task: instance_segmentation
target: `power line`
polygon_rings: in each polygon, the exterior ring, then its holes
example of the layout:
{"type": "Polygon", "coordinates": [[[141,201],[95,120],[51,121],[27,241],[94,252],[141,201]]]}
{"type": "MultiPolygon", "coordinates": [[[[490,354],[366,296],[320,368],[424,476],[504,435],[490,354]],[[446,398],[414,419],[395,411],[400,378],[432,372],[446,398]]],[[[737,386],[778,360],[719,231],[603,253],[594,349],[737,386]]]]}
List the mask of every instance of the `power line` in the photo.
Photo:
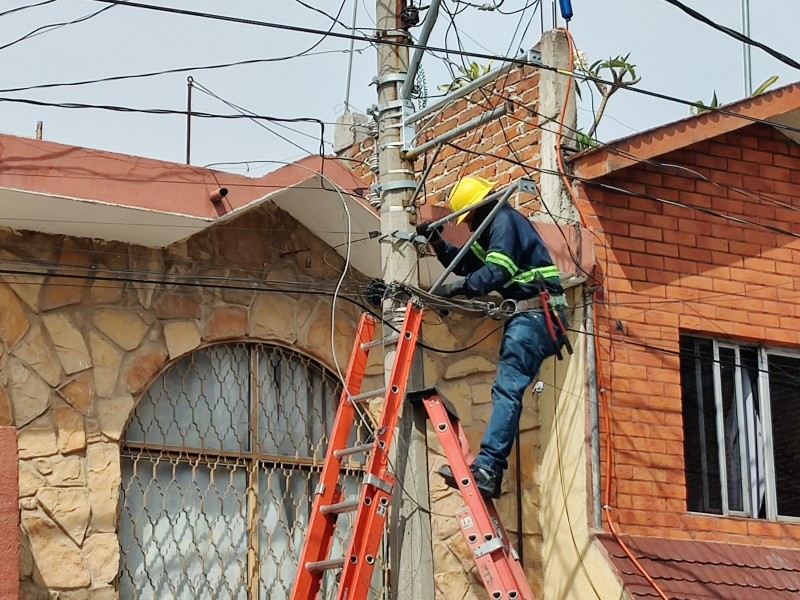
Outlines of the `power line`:
{"type": "Polygon", "coordinates": [[[708,17],[677,0],[663,0],[666,2],[678,8],[693,18],[743,43],[759,48],[780,61],[796,69],[800,69],[800,62],[799,62],[763,43],[755,40],[732,28],[717,23],[708,17]]]}
{"type": "Polygon", "coordinates": [[[0,50],[3,50],[15,45],[27,39],[70,25],[81,23],[99,15],[109,9],[114,7],[111,5],[87,15],[78,18],[71,21],[51,24],[40,26],[19,38],[13,41],[0,46],[0,50]]]}
{"type": "MultiPolygon", "coordinates": [[[[252,59],[209,65],[202,65],[183,67],[133,74],[110,76],[99,78],[75,81],[39,84],[10,88],[0,89],[0,93],[11,93],[43,89],[89,85],[94,84],[160,76],[162,75],[175,74],[197,71],[221,69],[232,67],[284,61],[302,57],[308,57],[332,54],[349,53],[349,50],[328,50],[316,52],[303,52],[296,54],[268,58],[252,59]]],[[[354,52],[359,53],[366,49],[366,47],[354,49],[354,52]]]]}
{"type": "MultiPolygon", "coordinates": [[[[470,51],[451,49],[380,38],[373,38],[345,33],[321,30],[307,27],[263,21],[167,7],[156,6],[128,0],[94,0],[92,1],[174,14],[204,18],[294,32],[360,41],[376,45],[380,44],[468,57],[500,61],[511,64],[534,67],[555,72],[570,77],[587,81],[594,81],[611,86],[614,82],[577,71],[569,71],[521,58],[517,58],[470,51]]],[[[752,122],[764,123],[782,130],[800,133],[799,128],[738,113],[724,108],[702,106],[696,101],[692,101],[639,87],[625,86],[623,89],[639,94],[697,108],[703,108],[709,112],[735,117],[752,122]]]]}
{"type": "MultiPolygon", "coordinates": [[[[770,225],[764,224],[712,210],[707,208],[673,200],[668,200],[640,192],[636,192],[608,184],[570,174],[569,177],[585,184],[603,188],[620,193],[655,201],[663,204],[695,210],[702,213],[738,223],[764,229],[776,233],[793,237],[800,238],[800,233],[770,225]]],[[[489,157],[511,163],[540,173],[556,175],[562,175],[559,171],[532,166],[511,158],[487,152],[482,152],[470,149],[448,141],[447,145],[466,153],[489,157]]]]}
{"type": "MultiPolygon", "coordinates": [[[[183,110],[156,108],[137,108],[115,105],[107,105],[80,103],[67,103],[49,102],[30,99],[0,97],[0,102],[18,103],[39,106],[69,109],[93,109],[117,112],[159,115],[175,115],[186,116],[189,111],[183,110]]],[[[263,115],[231,114],[218,114],[192,111],[191,116],[200,118],[239,119],[262,120],[277,123],[297,123],[304,122],[320,125],[322,137],[324,134],[325,122],[318,118],[310,117],[285,118],[263,115]]]]}
{"type": "MultiPolygon", "coordinates": [[[[257,113],[251,111],[224,99],[200,83],[195,79],[192,84],[202,92],[218,100],[243,115],[251,117],[254,123],[298,149],[309,155],[314,153],[301,146],[289,138],[275,131],[260,121],[256,119],[257,113]]],[[[316,138],[298,130],[293,129],[281,123],[275,124],[290,130],[295,133],[310,137],[319,143],[319,154],[324,155],[326,141],[322,138],[316,138]]]]}
{"type": "MultiPolygon", "coordinates": [[[[159,11],[294,31],[362,41],[372,44],[385,44],[425,49],[431,51],[492,60],[499,60],[513,64],[532,66],[553,71],[587,81],[596,81],[610,86],[611,82],[579,72],[570,72],[525,60],[495,55],[419,45],[382,39],[371,39],[367,37],[303,27],[245,19],[150,5],[119,0],[95,0],[93,1],[159,11]]],[[[132,109],[128,107],[118,107],[72,103],[46,103],[29,99],[0,98],[0,101],[15,102],[63,108],[93,108],[126,112],[143,112],[153,114],[173,114],[186,115],[185,111],[171,111],[167,109],[132,109]]],[[[176,72],[185,72],[189,67],[135,75],[112,77],[69,83],[47,84],[2,90],[6,92],[69,85],[78,85],[129,78],[144,77],[176,72]]],[[[708,111],[735,117],[756,123],[763,123],[784,130],[800,133],[800,128],[753,117],[717,107],[708,111]]],[[[692,107],[699,105],[695,102],[637,87],[627,87],[623,89],[692,107]]],[[[203,67],[193,67],[193,69],[216,68],[276,60],[287,60],[304,54],[295,55],[273,59],[256,59],[203,67]]],[[[192,113],[196,116],[210,117],[201,113],[192,113]]],[[[221,116],[217,118],[237,118],[232,116],[221,116]]]]}
{"type": "MultiPolygon", "coordinates": [[[[632,160],[638,163],[649,165],[662,170],[688,175],[695,180],[709,183],[717,187],[735,192],[746,197],[767,202],[788,210],[800,211],[800,207],[789,204],[771,196],[767,193],[750,191],[733,185],[718,182],[709,177],[686,165],[662,162],[654,159],[646,159],[616,147],[613,142],[602,142],[594,139],[598,144],[591,149],[603,150],[632,160]]],[[[534,108],[523,104],[519,104],[512,98],[503,94],[496,90],[490,90],[490,93],[508,102],[514,102],[517,106],[526,110],[532,116],[536,117],[541,116],[534,108]]],[[[517,116],[513,114],[506,114],[505,117],[520,123],[533,125],[535,128],[542,129],[542,125],[517,116]]],[[[505,141],[507,145],[516,159],[520,159],[508,140],[505,141]]],[[[564,128],[574,133],[582,133],[577,129],[564,124],[564,128]]],[[[483,106],[479,103],[467,97],[467,101],[479,106],[483,106]]]]}
{"type": "Polygon", "coordinates": [[[43,0],[43,1],[36,3],[22,6],[7,10],[3,12],[0,12],[0,17],[13,13],[36,7],[41,6],[55,2],[56,0],[43,0]]]}

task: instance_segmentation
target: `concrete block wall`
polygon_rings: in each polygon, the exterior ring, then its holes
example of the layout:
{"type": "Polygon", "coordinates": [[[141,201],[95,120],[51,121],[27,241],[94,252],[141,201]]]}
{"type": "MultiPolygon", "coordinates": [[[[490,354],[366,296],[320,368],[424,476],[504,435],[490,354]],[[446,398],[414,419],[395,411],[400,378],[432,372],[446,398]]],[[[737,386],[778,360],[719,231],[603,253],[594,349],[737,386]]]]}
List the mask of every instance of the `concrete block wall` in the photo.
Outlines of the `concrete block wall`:
{"type": "MultiPolygon", "coordinates": [[[[601,181],[657,200],[584,186],[582,209],[597,240],[598,267],[603,278],[597,313],[602,358],[611,409],[614,454],[612,498],[613,514],[626,534],[793,546],[800,540],[800,525],[741,518],[725,518],[687,513],[679,352],[679,334],[692,333],[773,347],[800,347],[800,239],[767,228],[800,233],[800,145],[769,126],[756,125],[656,158],[659,162],[682,165],[698,173],[645,165],[626,168],[601,181]]],[[[607,435],[601,416],[602,436],[607,435]]]]}

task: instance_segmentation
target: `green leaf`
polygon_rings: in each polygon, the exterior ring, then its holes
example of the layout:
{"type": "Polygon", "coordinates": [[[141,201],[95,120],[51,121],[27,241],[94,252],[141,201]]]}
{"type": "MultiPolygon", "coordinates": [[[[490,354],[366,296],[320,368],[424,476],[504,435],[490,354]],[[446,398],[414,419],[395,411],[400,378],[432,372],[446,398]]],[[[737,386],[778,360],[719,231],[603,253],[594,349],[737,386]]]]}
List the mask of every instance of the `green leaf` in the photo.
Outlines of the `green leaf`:
{"type": "Polygon", "coordinates": [[[775,84],[778,80],[780,76],[774,75],[767,79],[760,85],[751,93],[750,97],[754,97],[763,94],[770,87],[775,84]]]}

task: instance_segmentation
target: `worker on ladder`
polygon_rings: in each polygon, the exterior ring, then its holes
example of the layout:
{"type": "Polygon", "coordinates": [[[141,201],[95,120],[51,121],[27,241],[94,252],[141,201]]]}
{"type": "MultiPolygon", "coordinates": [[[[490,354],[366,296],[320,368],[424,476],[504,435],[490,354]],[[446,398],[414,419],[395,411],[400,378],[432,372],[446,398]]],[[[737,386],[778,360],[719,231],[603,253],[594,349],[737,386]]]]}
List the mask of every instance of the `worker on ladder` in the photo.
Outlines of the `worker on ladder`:
{"type": "MultiPolygon", "coordinates": [[[[529,220],[507,204],[496,212],[487,226],[455,269],[455,274],[461,276],[457,281],[439,286],[434,292],[443,297],[464,296],[471,298],[496,292],[515,303],[517,309],[505,324],[496,379],[492,388],[493,410],[478,453],[470,469],[477,485],[483,495],[493,498],[500,497],[502,479],[518,431],[525,391],[532,382],[546,358],[559,354],[563,344],[571,351],[566,335],[567,318],[564,310],[567,305],[558,271],[544,242],[529,220]]],[[[480,204],[497,184],[479,177],[466,177],[458,182],[449,195],[448,206],[453,213],[480,204]]],[[[446,267],[450,265],[460,249],[441,238],[441,226],[431,230],[430,222],[417,225],[417,233],[427,238],[439,261],[446,267]]],[[[490,201],[458,216],[457,224],[465,222],[473,233],[487,218],[495,205],[490,201]]],[[[439,472],[450,487],[457,487],[450,466],[445,466],[439,472]]]]}

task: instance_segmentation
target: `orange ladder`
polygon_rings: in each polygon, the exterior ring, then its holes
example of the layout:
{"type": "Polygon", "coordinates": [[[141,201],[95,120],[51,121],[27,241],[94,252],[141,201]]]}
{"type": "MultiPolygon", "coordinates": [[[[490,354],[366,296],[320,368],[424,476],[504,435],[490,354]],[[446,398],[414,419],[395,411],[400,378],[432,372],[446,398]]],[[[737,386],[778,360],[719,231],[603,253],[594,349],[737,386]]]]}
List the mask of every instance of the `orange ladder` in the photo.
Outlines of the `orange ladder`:
{"type": "Polygon", "coordinates": [[[409,393],[409,401],[423,403],[432,426],[438,437],[466,506],[455,514],[460,527],[478,568],[478,572],[492,600],[534,600],[534,596],[525,576],[518,554],[511,544],[509,537],[502,524],[493,502],[480,494],[469,468],[473,458],[466,436],[455,409],[435,388],[409,393]]]}
{"type": "Polygon", "coordinates": [[[376,321],[365,313],[360,320],[356,340],[350,360],[319,484],[316,489],[308,529],[290,600],[316,600],[319,596],[323,578],[327,571],[339,569],[336,599],[341,600],[365,600],[368,596],[378,553],[382,539],[395,479],[390,469],[389,454],[402,407],[422,320],[422,308],[413,299],[406,306],[404,323],[398,334],[374,341],[376,321]],[[370,349],[397,343],[395,359],[386,387],[363,393],[361,389],[370,349]],[[377,397],[385,397],[380,420],[371,443],[347,447],[350,435],[362,409],[356,404],[377,397]],[[349,500],[343,497],[341,480],[343,458],[363,453],[370,453],[359,495],[349,500]],[[357,511],[351,538],[343,557],[330,558],[337,518],[340,514],[357,511]]]}
{"type": "MultiPolygon", "coordinates": [[[[336,600],[367,600],[395,481],[388,458],[401,410],[422,321],[422,308],[413,300],[407,304],[404,323],[399,334],[380,340],[373,340],[377,322],[366,314],[361,318],[320,480],[316,490],[306,538],[292,591],[291,600],[318,600],[325,572],[339,570],[336,600]],[[370,348],[397,342],[395,359],[386,388],[360,393],[370,348]],[[380,396],[385,397],[381,418],[372,442],[347,448],[347,443],[358,416],[355,403],[380,396]],[[358,497],[344,500],[340,479],[342,472],[342,458],[361,453],[371,453],[358,497]],[[338,514],[357,511],[351,538],[343,557],[329,558],[338,514]]],[[[535,600],[518,559],[492,501],[480,496],[469,468],[473,458],[460,421],[450,403],[433,388],[408,394],[411,402],[422,402],[441,443],[466,506],[455,514],[491,600],[535,600]]]]}

